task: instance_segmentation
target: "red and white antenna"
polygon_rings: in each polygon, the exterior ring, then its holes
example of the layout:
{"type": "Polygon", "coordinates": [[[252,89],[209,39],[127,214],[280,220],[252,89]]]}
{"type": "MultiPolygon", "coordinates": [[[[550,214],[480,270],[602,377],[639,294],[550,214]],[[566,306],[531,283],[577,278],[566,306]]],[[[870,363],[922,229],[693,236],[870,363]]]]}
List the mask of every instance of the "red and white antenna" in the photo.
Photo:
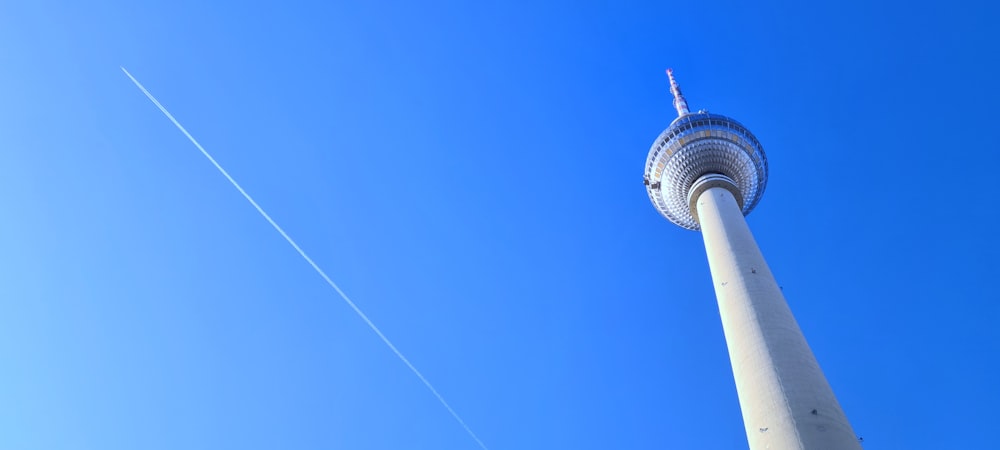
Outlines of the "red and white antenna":
{"type": "Polygon", "coordinates": [[[670,84],[670,90],[674,97],[673,104],[678,113],[678,116],[683,116],[689,114],[689,111],[687,103],[682,93],[679,85],[673,75],[672,69],[667,69],[666,72],[669,78],[670,84]]]}

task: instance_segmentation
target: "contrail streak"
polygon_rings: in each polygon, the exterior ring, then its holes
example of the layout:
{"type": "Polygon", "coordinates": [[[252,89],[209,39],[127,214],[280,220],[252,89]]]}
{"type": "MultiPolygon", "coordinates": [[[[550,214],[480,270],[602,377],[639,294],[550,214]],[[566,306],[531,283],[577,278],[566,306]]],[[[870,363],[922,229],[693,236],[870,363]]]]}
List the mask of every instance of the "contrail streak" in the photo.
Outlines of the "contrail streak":
{"type": "Polygon", "coordinates": [[[432,385],[380,330],[367,316],[342,290],[268,214],[174,117],[145,87],[123,67],[120,68],[142,92],[191,142],[239,192],[257,211],[298,253],[339,295],[369,327],[430,391],[451,415],[465,430],[483,450],[489,450],[486,446],[432,385]]]}

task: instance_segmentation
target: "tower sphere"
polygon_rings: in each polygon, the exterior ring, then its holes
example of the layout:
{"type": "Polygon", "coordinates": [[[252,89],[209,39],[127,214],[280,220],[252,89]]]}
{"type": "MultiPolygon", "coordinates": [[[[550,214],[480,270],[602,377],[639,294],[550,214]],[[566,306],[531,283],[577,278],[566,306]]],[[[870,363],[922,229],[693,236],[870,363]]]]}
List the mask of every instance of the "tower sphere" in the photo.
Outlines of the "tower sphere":
{"type": "Polygon", "coordinates": [[[650,199],[662,215],[675,224],[691,230],[699,230],[700,226],[689,200],[689,193],[696,181],[704,175],[719,174],[729,178],[738,191],[732,193],[740,202],[742,213],[746,216],[757,205],[765,189],[768,171],[767,161],[761,144],[742,124],[726,116],[704,112],[685,114],[675,119],[667,129],[661,133],[652,146],[647,157],[644,179],[650,199]]]}

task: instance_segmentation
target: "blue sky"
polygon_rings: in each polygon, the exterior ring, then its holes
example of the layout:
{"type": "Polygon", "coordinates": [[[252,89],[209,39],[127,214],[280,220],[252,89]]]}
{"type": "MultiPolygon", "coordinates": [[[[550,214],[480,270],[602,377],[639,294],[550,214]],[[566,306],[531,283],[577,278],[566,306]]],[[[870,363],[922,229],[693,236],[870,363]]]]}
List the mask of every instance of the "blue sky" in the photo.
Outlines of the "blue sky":
{"type": "Polygon", "coordinates": [[[701,238],[662,219],[648,202],[641,179],[648,146],[673,117],[664,69],[673,66],[692,107],[732,116],[754,131],[768,154],[771,172],[764,199],[748,220],[815,353],[866,449],[987,448],[995,442],[1000,308],[996,287],[998,263],[995,119],[996,6],[990,3],[864,2],[458,2],[85,2],[39,1],[0,4],[0,206],[0,449],[215,449],[219,448],[474,449],[476,444],[418,380],[118,69],[122,65],[140,80],[337,282],[440,391],[490,449],[728,449],[745,447],[742,423],[701,238]]]}

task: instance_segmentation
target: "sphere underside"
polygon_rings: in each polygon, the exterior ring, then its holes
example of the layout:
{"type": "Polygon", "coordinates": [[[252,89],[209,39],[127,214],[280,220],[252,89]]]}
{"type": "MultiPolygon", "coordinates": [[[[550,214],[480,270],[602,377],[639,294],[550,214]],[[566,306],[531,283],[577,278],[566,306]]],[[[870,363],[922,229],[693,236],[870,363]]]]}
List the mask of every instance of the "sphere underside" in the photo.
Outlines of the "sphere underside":
{"type": "Polygon", "coordinates": [[[688,200],[689,191],[696,180],[703,175],[715,173],[730,177],[739,190],[742,198],[742,211],[745,216],[757,205],[763,193],[767,179],[767,161],[761,145],[747,129],[734,120],[724,116],[705,113],[684,115],[673,122],[655,141],[648,155],[645,173],[645,181],[650,199],[664,217],[682,227],[697,231],[701,228],[692,212],[688,200]]]}

